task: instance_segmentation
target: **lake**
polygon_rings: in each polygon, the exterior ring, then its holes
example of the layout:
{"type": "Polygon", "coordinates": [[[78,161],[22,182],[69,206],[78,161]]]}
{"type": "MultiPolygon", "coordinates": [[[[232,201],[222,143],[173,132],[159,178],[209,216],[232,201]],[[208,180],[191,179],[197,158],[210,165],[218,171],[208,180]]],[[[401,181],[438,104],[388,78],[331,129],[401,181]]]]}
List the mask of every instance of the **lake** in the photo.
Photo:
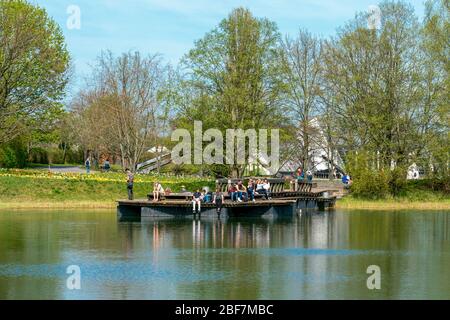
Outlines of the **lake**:
{"type": "Polygon", "coordinates": [[[48,211],[0,211],[0,299],[450,299],[450,211],[423,212],[333,211],[322,213],[305,213],[299,217],[286,219],[234,219],[220,220],[209,218],[193,219],[158,219],[138,221],[118,221],[115,211],[48,211]],[[67,273],[68,266],[78,266],[81,273],[79,279],[80,289],[69,289],[67,282],[75,274],[67,273]],[[379,275],[381,289],[368,289],[367,278],[379,275]],[[374,266],[380,270],[373,275],[367,273],[368,266],[374,266]]]}

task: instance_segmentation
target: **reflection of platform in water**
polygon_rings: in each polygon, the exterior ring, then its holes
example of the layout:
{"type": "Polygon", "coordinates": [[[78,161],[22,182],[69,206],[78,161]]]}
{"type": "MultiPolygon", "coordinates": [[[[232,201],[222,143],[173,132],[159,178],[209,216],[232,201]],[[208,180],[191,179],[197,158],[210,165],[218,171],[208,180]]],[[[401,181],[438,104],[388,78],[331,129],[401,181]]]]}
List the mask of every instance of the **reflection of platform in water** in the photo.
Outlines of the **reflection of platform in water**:
{"type": "MultiPolygon", "coordinates": [[[[221,217],[250,217],[257,216],[261,217],[282,216],[290,216],[295,215],[298,209],[303,209],[324,210],[334,206],[336,197],[315,193],[283,192],[283,197],[279,197],[269,200],[258,200],[254,202],[233,202],[226,200],[223,204],[221,212],[221,217]]],[[[186,200],[164,200],[156,202],[145,200],[118,200],[118,216],[123,217],[171,217],[176,216],[193,217],[192,201],[186,200]]],[[[204,216],[217,216],[216,206],[212,203],[201,203],[201,213],[195,213],[204,216]]]]}

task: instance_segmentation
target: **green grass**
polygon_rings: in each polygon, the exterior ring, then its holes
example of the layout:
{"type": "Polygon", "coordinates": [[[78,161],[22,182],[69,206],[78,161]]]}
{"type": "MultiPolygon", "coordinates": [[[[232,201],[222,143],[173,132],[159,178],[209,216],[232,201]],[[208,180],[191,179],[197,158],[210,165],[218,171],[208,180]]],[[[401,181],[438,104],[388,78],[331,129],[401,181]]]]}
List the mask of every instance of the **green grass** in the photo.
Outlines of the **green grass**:
{"type": "Polygon", "coordinates": [[[388,210],[391,209],[397,210],[412,209],[435,210],[450,210],[450,195],[441,190],[432,190],[429,186],[426,181],[421,181],[417,182],[410,182],[401,193],[398,197],[390,197],[383,199],[363,199],[352,196],[351,194],[337,201],[337,208],[352,209],[388,210]]]}
{"type": "MultiPolygon", "coordinates": [[[[114,207],[116,199],[123,199],[127,197],[126,178],[124,174],[115,173],[86,175],[82,174],[52,174],[26,170],[2,170],[0,174],[0,207],[72,207],[114,207]]],[[[205,186],[214,187],[214,179],[184,178],[144,176],[135,176],[134,192],[135,198],[146,198],[147,194],[153,191],[153,183],[157,180],[161,182],[164,188],[168,187],[174,192],[180,191],[183,185],[188,190],[195,190],[205,186]]]]}
{"type": "MultiPolygon", "coordinates": [[[[82,208],[86,207],[93,208],[111,208],[115,206],[115,200],[127,198],[126,177],[124,173],[97,173],[88,175],[75,173],[50,173],[44,170],[22,170],[14,169],[10,170],[0,169],[0,208],[82,208]]],[[[337,202],[337,208],[374,209],[438,209],[450,210],[450,195],[439,189],[434,190],[435,186],[426,181],[410,182],[402,194],[396,198],[373,200],[361,199],[351,196],[347,196],[337,202]]],[[[142,175],[135,175],[134,198],[146,198],[147,194],[152,192],[154,181],[160,181],[164,188],[168,187],[174,192],[180,191],[182,186],[191,191],[207,186],[213,188],[215,184],[214,179],[187,177],[182,177],[142,175]]]]}

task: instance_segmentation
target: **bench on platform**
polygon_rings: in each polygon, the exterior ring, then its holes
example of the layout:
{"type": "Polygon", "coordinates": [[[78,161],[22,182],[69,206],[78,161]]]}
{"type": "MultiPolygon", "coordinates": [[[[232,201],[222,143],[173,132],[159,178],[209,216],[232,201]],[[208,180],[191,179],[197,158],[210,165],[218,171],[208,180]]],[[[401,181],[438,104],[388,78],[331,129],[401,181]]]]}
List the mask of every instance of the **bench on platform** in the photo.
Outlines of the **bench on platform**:
{"type": "MultiPolygon", "coordinates": [[[[160,199],[163,200],[191,200],[193,195],[193,193],[191,192],[186,192],[182,193],[172,193],[168,194],[162,193],[160,199]]],[[[153,194],[148,194],[147,197],[149,201],[153,200],[153,194]]]]}

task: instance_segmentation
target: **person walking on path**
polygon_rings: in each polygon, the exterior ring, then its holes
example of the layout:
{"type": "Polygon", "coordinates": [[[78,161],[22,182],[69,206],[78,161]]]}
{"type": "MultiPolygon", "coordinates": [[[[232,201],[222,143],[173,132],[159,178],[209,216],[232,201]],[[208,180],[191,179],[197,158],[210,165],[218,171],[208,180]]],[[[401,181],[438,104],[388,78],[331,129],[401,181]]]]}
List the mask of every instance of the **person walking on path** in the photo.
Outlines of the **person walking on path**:
{"type": "Polygon", "coordinates": [[[131,169],[126,169],[127,177],[127,184],[128,198],[129,200],[133,200],[134,197],[133,192],[134,180],[134,176],[130,170],[131,169]]]}
{"type": "Polygon", "coordinates": [[[90,174],[90,170],[91,164],[90,158],[88,157],[85,162],[86,172],[88,174],[90,174]]]}
{"type": "Polygon", "coordinates": [[[104,163],[104,170],[105,172],[109,172],[111,167],[110,164],[109,160],[107,159],[104,163]]]}

